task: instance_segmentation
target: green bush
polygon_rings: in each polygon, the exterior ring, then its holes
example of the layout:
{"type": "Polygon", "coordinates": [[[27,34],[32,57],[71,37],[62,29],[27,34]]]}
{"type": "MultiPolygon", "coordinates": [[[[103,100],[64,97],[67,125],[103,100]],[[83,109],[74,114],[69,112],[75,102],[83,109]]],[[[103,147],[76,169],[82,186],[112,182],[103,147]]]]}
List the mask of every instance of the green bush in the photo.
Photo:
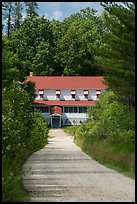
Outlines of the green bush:
{"type": "Polygon", "coordinates": [[[32,148],[34,152],[35,151],[41,148],[46,144],[47,144],[48,134],[48,129],[47,124],[42,117],[40,113],[36,113],[35,115],[34,113],[34,116],[32,120],[33,120],[32,125],[32,129],[31,127],[32,131],[31,130],[30,144],[29,142],[30,148],[32,148]]]}
{"type": "Polygon", "coordinates": [[[134,159],[135,161],[134,153],[135,155],[134,149],[135,149],[134,145],[135,141],[135,110],[129,110],[128,106],[122,104],[118,102],[113,92],[111,91],[107,91],[102,94],[97,102],[97,106],[93,106],[88,109],[88,118],[85,124],[82,124],[77,130],[75,134],[75,143],[82,148],[82,150],[100,162],[107,165],[107,166],[118,170],[125,173],[125,174],[134,178],[134,172],[135,166],[134,159]]]}
{"type": "Polygon", "coordinates": [[[47,125],[43,118],[42,118],[41,114],[33,114],[31,104],[32,98],[27,91],[25,91],[23,87],[21,87],[19,83],[15,81],[8,87],[3,87],[2,96],[2,202],[15,202],[26,201],[27,195],[23,187],[21,180],[22,168],[23,164],[28,156],[33,152],[43,147],[47,142],[48,134],[48,130],[47,125]]]}
{"type": "Polygon", "coordinates": [[[13,172],[11,171],[10,170],[9,175],[6,176],[8,177],[2,177],[2,190],[3,194],[2,195],[2,199],[4,202],[8,202],[12,200],[14,196],[14,192],[12,191],[14,191],[13,186],[14,188],[14,182],[15,176],[13,172]]]}
{"type": "Polygon", "coordinates": [[[9,156],[13,157],[23,149],[26,141],[26,139],[28,136],[28,131],[30,127],[31,123],[30,122],[31,116],[29,112],[30,107],[29,96],[26,91],[25,92],[17,82],[13,81],[13,82],[10,87],[5,87],[3,88],[2,99],[2,141],[3,144],[2,149],[3,154],[2,156],[6,158],[8,156],[9,158],[9,156]]]}
{"type": "Polygon", "coordinates": [[[122,104],[118,102],[110,90],[101,96],[99,102],[98,100],[97,105],[96,107],[92,107],[88,110],[88,114],[89,118],[85,128],[89,129],[88,125],[89,127],[90,125],[91,130],[89,130],[91,137],[95,136],[101,139],[101,138],[105,138],[107,137],[111,140],[127,142],[134,141],[135,117],[134,119],[135,114],[134,110],[130,111],[129,110],[127,106],[122,104]]]}

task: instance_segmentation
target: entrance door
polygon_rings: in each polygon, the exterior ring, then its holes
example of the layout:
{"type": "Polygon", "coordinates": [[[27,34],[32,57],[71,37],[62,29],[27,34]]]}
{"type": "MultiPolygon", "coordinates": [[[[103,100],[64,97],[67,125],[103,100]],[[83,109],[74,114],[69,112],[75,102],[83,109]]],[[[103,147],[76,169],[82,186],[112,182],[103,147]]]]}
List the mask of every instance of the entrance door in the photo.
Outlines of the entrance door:
{"type": "Polygon", "coordinates": [[[52,116],[52,117],[51,121],[52,119],[51,127],[56,128],[61,127],[61,120],[60,116],[52,116]]]}

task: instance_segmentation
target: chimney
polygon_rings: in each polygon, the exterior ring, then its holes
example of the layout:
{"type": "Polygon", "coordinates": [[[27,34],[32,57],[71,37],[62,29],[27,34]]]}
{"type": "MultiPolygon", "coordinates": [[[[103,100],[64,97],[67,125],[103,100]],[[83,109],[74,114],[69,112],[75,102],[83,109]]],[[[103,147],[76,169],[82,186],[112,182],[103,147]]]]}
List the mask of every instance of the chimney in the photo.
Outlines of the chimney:
{"type": "Polygon", "coordinates": [[[33,76],[33,72],[30,72],[30,76],[33,76]]]}

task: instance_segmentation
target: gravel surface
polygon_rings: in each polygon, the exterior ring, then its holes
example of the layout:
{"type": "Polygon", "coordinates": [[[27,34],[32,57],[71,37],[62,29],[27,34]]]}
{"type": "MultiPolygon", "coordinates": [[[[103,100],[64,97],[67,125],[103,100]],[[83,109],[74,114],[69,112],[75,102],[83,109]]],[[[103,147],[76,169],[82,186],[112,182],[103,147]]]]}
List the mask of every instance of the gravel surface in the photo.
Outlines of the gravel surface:
{"type": "Polygon", "coordinates": [[[31,198],[30,202],[135,202],[135,182],[134,180],[123,175],[100,164],[81,151],[80,148],[75,145],[71,136],[67,134],[61,129],[52,129],[48,132],[50,136],[48,140],[48,144],[42,149],[32,154],[25,163],[23,167],[23,182],[24,186],[29,192],[31,198]]]}

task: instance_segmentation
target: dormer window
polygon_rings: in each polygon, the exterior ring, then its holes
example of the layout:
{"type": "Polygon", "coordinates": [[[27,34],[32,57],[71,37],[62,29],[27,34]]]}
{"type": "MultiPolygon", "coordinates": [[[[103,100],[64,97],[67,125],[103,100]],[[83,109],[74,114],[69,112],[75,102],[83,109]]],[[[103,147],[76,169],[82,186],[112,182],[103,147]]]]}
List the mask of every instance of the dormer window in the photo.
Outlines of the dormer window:
{"type": "Polygon", "coordinates": [[[76,91],[75,90],[71,90],[71,95],[72,99],[75,99],[76,91]]]}
{"type": "Polygon", "coordinates": [[[43,100],[44,90],[39,90],[39,94],[41,100],[42,98],[43,100]]]}
{"type": "Polygon", "coordinates": [[[56,90],[56,99],[58,99],[59,101],[60,97],[60,90],[56,90]]]}
{"type": "Polygon", "coordinates": [[[99,96],[101,91],[100,90],[96,90],[96,96],[98,97],[99,96]]]}
{"type": "Polygon", "coordinates": [[[84,90],[84,96],[87,100],[88,98],[88,94],[89,94],[88,90],[84,90]]]}

